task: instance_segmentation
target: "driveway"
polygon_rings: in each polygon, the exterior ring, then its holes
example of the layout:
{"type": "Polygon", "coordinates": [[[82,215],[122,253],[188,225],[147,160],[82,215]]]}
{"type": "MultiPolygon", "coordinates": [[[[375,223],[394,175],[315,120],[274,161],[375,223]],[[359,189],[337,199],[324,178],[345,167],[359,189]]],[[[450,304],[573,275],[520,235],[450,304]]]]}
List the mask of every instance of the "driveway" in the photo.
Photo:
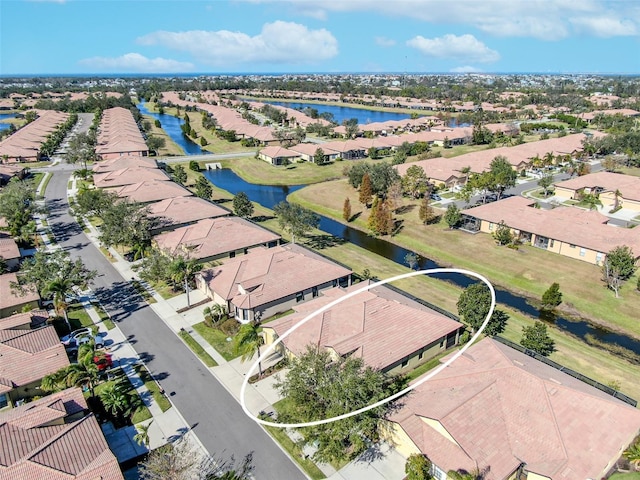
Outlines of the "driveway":
{"type": "Polygon", "coordinates": [[[156,378],[160,380],[163,387],[205,447],[213,456],[228,457],[232,455],[239,460],[252,451],[256,478],[272,480],[291,479],[304,479],[304,475],[272,439],[254,422],[245,416],[240,406],[210,372],[139,296],[129,284],[89,240],[68,212],[67,185],[73,167],[60,163],[50,169],[53,174],[45,193],[46,204],[50,213],[48,221],[59,245],[75,258],[80,257],[88,268],[97,270],[99,274],[92,287],[96,295],[156,378]]]}

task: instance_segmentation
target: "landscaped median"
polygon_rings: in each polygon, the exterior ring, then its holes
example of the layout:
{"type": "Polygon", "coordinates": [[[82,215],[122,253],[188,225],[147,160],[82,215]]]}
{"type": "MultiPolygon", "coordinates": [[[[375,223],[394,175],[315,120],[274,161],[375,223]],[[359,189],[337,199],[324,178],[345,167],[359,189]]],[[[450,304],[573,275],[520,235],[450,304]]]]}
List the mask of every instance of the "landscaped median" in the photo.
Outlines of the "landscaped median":
{"type": "Polygon", "coordinates": [[[203,362],[207,367],[213,367],[218,366],[217,362],[213,359],[195,339],[185,330],[181,328],[179,335],[182,339],[189,347],[203,362]]]}

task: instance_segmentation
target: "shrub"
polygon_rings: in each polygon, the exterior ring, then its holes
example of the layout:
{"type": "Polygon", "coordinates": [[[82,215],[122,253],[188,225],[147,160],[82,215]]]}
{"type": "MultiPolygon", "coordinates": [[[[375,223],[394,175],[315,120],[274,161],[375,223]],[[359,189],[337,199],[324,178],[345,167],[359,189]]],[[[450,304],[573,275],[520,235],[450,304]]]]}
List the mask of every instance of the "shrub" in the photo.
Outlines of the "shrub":
{"type": "Polygon", "coordinates": [[[240,325],[235,319],[231,318],[223,322],[218,326],[219,330],[225,334],[230,336],[234,335],[238,332],[240,325]]]}

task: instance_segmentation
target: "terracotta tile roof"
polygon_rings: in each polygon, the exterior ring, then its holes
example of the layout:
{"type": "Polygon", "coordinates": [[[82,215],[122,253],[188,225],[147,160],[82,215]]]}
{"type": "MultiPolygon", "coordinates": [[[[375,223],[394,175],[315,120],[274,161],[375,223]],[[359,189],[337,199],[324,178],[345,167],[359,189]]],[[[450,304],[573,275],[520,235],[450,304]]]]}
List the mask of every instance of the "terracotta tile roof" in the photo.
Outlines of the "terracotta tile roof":
{"type": "Polygon", "coordinates": [[[23,157],[27,158],[37,156],[41,145],[45,142],[48,135],[69,118],[69,114],[61,112],[39,110],[41,111],[37,111],[38,117],[32,122],[24,126],[8,137],[0,142],[0,157],[6,155],[10,158],[23,157]]]}
{"type": "Polygon", "coordinates": [[[0,309],[4,309],[19,306],[34,301],[38,301],[40,298],[35,290],[30,291],[28,289],[23,296],[19,293],[14,293],[11,287],[11,283],[17,283],[17,273],[8,273],[0,275],[0,309]]]}
{"type": "Polygon", "coordinates": [[[149,205],[149,214],[153,217],[162,217],[166,224],[162,226],[175,225],[182,225],[204,219],[230,215],[231,212],[220,206],[201,198],[193,196],[179,197],[169,198],[149,205]]]}
{"type": "Polygon", "coordinates": [[[13,329],[23,327],[27,327],[34,328],[45,323],[49,317],[47,311],[43,310],[31,310],[30,312],[22,313],[18,313],[5,318],[0,319],[0,330],[5,329],[13,329]]]}
{"type": "Polygon", "coordinates": [[[153,202],[175,197],[180,197],[193,195],[190,191],[174,182],[170,181],[162,181],[156,180],[144,181],[138,183],[107,189],[108,191],[112,191],[120,197],[127,198],[134,202],[145,203],[153,202]]]}
{"type": "Polygon", "coordinates": [[[434,463],[444,470],[463,468],[477,464],[480,469],[488,468],[487,480],[507,478],[522,461],[528,471],[558,480],[600,478],[640,431],[640,411],[574,378],[494,340],[486,338],[472,346],[462,356],[432,379],[417,388],[405,398],[403,407],[391,416],[434,463]],[[455,443],[433,428],[421,427],[420,422],[429,423],[429,419],[438,423],[454,439],[455,443]]]}
{"type": "MultiPolygon", "coordinates": [[[[377,287],[347,300],[322,313],[321,316],[310,320],[283,341],[286,347],[296,355],[303,353],[310,344],[334,349],[340,355],[352,354],[363,359],[366,365],[379,369],[383,369],[401,360],[462,327],[460,323],[384,287],[377,287]]],[[[361,282],[346,289],[338,288],[325,291],[323,296],[293,308],[297,313],[280,318],[267,324],[264,328],[273,328],[279,336],[310,314],[325,305],[365,285],[361,282]]]]}
{"type": "Polygon", "coordinates": [[[464,210],[463,214],[468,215],[497,224],[503,221],[511,228],[544,236],[548,238],[579,246],[603,253],[607,252],[616,246],[625,245],[631,247],[636,255],[640,257],[640,230],[625,228],[607,224],[609,218],[595,211],[590,211],[574,207],[564,206],[557,207],[550,210],[533,208],[534,201],[521,197],[510,197],[499,201],[464,210]]]}
{"type": "Polygon", "coordinates": [[[280,236],[239,217],[219,217],[217,218],[200,220],[194,224],[183,227],[159,235],[153,238],[159,248],[173,254],[181,251],[187,247],[195,247],[190,250],[191,258],[203,259],[279,240],[280,236]]]}
{"type": "Polygon", "coordinates": [[[86,410],[87,406],[80,389],[70,389],[43,398],[0,414],[0,480],[70,480],[122,480],[122,475],[116,458],[109,449],[95,417],[91,413],[77,418],[70,417],[86,410]]]}
{"type": "Polygon", "coordinates": [[[93,165],[92,169],[94,173],[102,173],[116,170],[120,170],[124,168],[138,168],[142,167],[147,168],[158,168],[155,159],[150,157],[135,155],[127,155],[116,158],[97,162],[93,165]]]}
{"type": "Polygon", "coordinates": [[[6,260],[16,259],[21,257],[19,249],[16,242],[10,235],[0,231],[0,256],[6,260]]]}
{"type": "Polygon", "coordinates": [[[95,173],[93,179],[95,186],[100,188],[129,185],[140,182],[141,180],[148,181],[169,181],[170,179],[164,171],[157,168],[133,167],[128,167],[117,170],[101,173],[95,173]]]}
{"type": "Polygon", "coordinates": [[[623,199],[627,199],[636,201],[640,201],[640,178],[634,176],[616,173],[602,171],[576,177],[565,181],[556,183],[555,186],[574,190],[579,190],[586,187],[587,188],[601,187],[606,192],[614,192],[619,189],[623,199]]]}
{"type": "Polygon", "coordinates": [[[0,377],[10,381],[16,387],[39,380],[44,376],[54,372],[61,368],[66,367],[69,363],[65,350],[52,326],[48,326],[33,330],[18,330],[6,329],[0,330],[0,356],[2,360],[0,364],[0,377]],[[25,368],[26,364],[30,368],[25,368]]]}
{"type": "Polygon", "coordinates": [[[279,157],[294,158],[299,156],[299,153],[289,149],[278,146],[269,146],[260,150],[259,153],[272,158],[279,157]]]}
{"type": "Polygon", "coordinates": [[[271,248],[255,248],[245,255],[226,261],[223,265],[200,272],[212,291],[241,308],[254,308],[293,295],[298,292],[349,275],[351,270],[336,264],[296,244],[289,244],[271,248]]]}
{"type": "Polygon", "coordinates": [[[308,143],[301,143],[288,148],[297,154],[303,154],[311,156],[315,155],[318,148],[321,148],[326,155],[330,155],[335,153],[339,153],[339,151],[332,147],[327,143],[320,144],[308,143]]]}

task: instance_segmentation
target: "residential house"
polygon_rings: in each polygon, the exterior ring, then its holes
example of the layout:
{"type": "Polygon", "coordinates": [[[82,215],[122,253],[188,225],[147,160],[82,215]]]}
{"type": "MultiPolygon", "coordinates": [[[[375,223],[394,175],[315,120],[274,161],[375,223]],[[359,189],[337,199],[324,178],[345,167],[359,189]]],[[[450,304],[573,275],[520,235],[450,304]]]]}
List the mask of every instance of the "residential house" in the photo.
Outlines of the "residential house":
{"type": "Polygon", "coordinates": [[[0,231],[0,257],[6,262],[6,268],[10,271],[17,270],[20,261],[21,255],[19,248],[15,240],[6,232],[0,231]]]}
{"type": "Polygon", "coordinates": [[[151,180],[143,180],[133,184],[110,188],[105,190],[113,192],[120,197],[129,199],[130,201],[138,203],[147,203],[154,202],[176,197],[191,196],[192,194],[189,190],[176,183],[171,181],[151,180]]]}
{"type": "Polygon", "coordinates": [[[80,389],[74,388],[50,395],[10,410],[0,413],[0,480],[30,479],[35,480],[124,480],[117,459],[109,449],[99,425],[94,415],[88,411],[87,404],[80,389]]]}
{"type": "MultiPolygon", "coordinates": [[[[367,153],[365,148],[358,142],[350,139],[351,140],[340,141],[338,140],[325,143],[319,146],[328,152],[337,152],[337,156],[345,160],[351,160],[365,158],[367,153]]],[[[327,155],[332,155],[332,153],[327,153],[327,155]]],[[[315,148],[318,148],[317,144],[315,148]]]]}
{"type": "Polygon", "coordinates": [[[390,415],[389,429],[392,442],[403,455],[424,454],[431,460],[433,478],[444,480],[450,470],[470,472],[478,468],[486,480],[520,479],[525,480],[569,480],[606,478],[621,454],[640,432],[640,411],[606,393],[528,355],[488,337],[472,346],[461,356],[434,377],[419,386],[403,399],[402,406],[390,415]]]}
{"type": "Polygon", "coordinates": [[[318,149],[322,149],[324,156],[324,161],[327,162],[336,160],[341,154],[327,143],[320,144],[310,143],[301,143],[288,148],[297,154],[303,160],[310,162],[314,162],[315,155],[318,149]]]}
{"type": "Polygon", "coordinates": [[[12,329],[14,328],[0,329],[0,378],[0,408],[14,405],[24,399],[42,395],[39,385],[43,377],[69,365],[68,356],[53,326],[47,326],[33,330],[26,330],[22,328],[12,329]]]}
{"type": "MultiPolygon", "coordinates": [[[[380,286],[361,293],[340,303],[309,320],[284,339],[276,348],[285,355],[296,356],[303,354],[310,345],[328,350],[333,358],[352,356],[362,359],[365,365],[388,373],[400,373],[416,367],[449,348],[458,344],[459,334],[465,329],[461,323],[389,288],[380,286]]],[[[270,344],[305,318],[322,307],[370,283],[361,282],[346,288],[333,288],[325,291],[320,297],[303,304],[293,306],[295,313],[262,325],[266,344],[270,344]]]]}
{"type": "Polygon", "coordinates": [[[102,115],[97,137],[96,153],[98,157],[103,160],[107,160],[130,155],[148,156],[149,152],[145,141],[130,110],[120,107],[116,107],[105,110],[102,115]]]}
{"type": "Polygon", "coordinates": [[[0,318],[4,318],[19,312],[26,310],[37,308],[39,305],[40,298],[38,294],[35,290],[28,290],[22,295],[11,288],[11,284],[18,282],[17,273],[5,273],[0,276],[0,318]]]}
{"type": "Polygon", "coordinates": [[[289,149],[277,146],[269,146],[262,149],[258,152],[258,158],[274,165],[285,165],[294,161],[300,157],[300,154],[289,149]]]}
{"type": "Polygon", "coordinates": [[[142,178],[145,181],[167,181],[171,180],[167,174],[162,170],[157,168],[135,167],[126,167],[122,169],[99,173],[94,173],[93,178],[94,185],[98,188],[104,188],[124,186],[139,183],[142,178]]]}
{"type": "Polygon", "coordinates": [[[608,224],[609,218],[597,212],[573,207],[561,206],[550,210],[534,208],[535,200],[514,196],[495,202],[468,209],[462,210],[464,229],[475,232],[493,233],[501,222],[504,222],[521,242],[552,252],[601,266],[608,251],[617,246],[625,245],[631,248],[636,256],[640,258],[640,230],[626,228],[608,224]]]}
{"type": "Polygon", "coordinates": [[[250,251],[245,256],[226,261],[221,265],[200,272],[196,279],[198,287],[216,303],[225,305],[230,313],[240,322],[245,323],[254,320],[261,320],[289,309],[295,305],[317,297],[321,292],[339,285],[346,286],[350,284],[351,270],[321,256],[296,244],[289,244],[271,248],[257,248],[250,251]]]}
{"type": "Polygon", "coordinates": [[[150,168],[152,169],[159,168],[154,158],[135,155],[127,155],[107,160],[97,162],[93,165],[92,170],[94,174],[98,174],[128,168],[150,168]]]}
{"type": "Polygon", "coordinates": [[[230,211],[205,199],[193,196],[187,196],[185,197],[174,197],[149,204],[148,208],[149,216],[160,219],[160,225],[151,232],[155,235],[166,230],[184,226],[192,224],[200,220],[231,215],[230,211]]]}
{"type": "Polygon", "coordinates": [[[45,325],[49,317],[48,311],[37,309],[27,312],[19,313],[0,319],[0,330],[6,329],[23,330],[29,330],[39,328],[45,325]]]}
{"type": "Polygon", "coordinates": [[[554,196],[560,201],[573,200],[579,200],[582,194],[593,194],[598,196],[604,211],[612,210],[617,207],[640,212],[640,178],[629,175],[600,171],[562,181],[555,184],[554,196]]]}
{"type": "Polygon", "coordinates": [[[232,258],[239,254],[247,254],[251,248],[261,246],[274,247],[280,242],[280,236],[245,219],[237,217],[218,217],[200,220],[193,224],[162,233],[154,237],[153,242],[159,249],[171,255],[181,254],[203,262],[227,257],[232,258]]]}
{"type": "Polygon", "coordinates": [[[38,118],[30,123],[24,126],[14,133],[0,142],[0,157],[4,163],[29,162],[38,161],[42,155],[41,148],[50,134],[67,121],[69,117],[69,113],[50,111],[37,111],[38,118]]]}

